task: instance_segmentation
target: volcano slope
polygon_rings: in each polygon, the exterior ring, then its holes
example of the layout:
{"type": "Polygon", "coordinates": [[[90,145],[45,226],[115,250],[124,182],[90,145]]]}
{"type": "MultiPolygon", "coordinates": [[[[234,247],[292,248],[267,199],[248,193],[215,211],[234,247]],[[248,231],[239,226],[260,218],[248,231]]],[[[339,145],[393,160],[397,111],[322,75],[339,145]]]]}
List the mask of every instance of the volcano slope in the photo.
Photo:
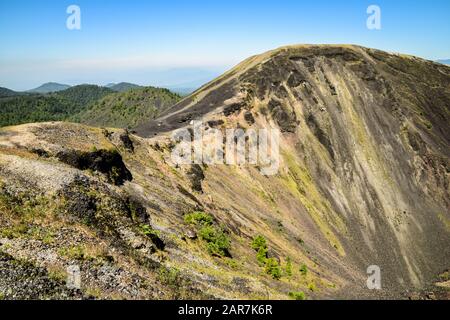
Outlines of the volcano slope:
{"type": "Polygon", "coordinates": [[[222,298],[239,299],[397,298],[420,297],[422,291],[433,291],[448,299],[448,291],[432,284],[447,281],[450,264],[449,141],[450,67],[421,59],[354,46],[290,46],[250,58],[180,102],[157,119],[139,127],[132,133],[116,129],[96,129],[68,123],[29,124],[0,129],[0,296],[7,299],[28,298],[110,298],[143,299],[222,298]],[[263,176],[258,167],[247,165],[171,165],[171,154],[175,144],[171,137],[173,130],[190,126],[191,120],[201,120],[215,128],[276,128],[281,130],[280,167],[277,175],[263,176]],[[382,290],[367,289],[367,268],[373,265],[380,266],[382,290]],[[67,267],[80,267],[81,288],[67,286],[67,267]]]}

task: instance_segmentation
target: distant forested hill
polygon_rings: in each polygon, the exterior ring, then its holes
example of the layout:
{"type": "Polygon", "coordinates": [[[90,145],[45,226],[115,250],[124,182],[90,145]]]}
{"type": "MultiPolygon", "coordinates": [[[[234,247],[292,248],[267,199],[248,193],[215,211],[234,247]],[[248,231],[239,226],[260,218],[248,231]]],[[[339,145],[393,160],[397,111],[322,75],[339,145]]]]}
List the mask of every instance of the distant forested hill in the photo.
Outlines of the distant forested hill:
{"type": "Polygon", "coordinates": [[[50,83],[46,83],[36,88],[30,90],[27,92],[34,93],[47,93],[56,92],[60,91],[65,90],[71,87],[70,85],[63,84],[52,82],[48,82],[50,83]]]}
{"type": "Polygon", "coordinates": [[[134,127],[150,119],[154,119],[163,111],[169,108],[181,100],[181,96],[166,89],[150,87],[145,87],[112,94],[101,99],[85,110],[74,116],[69,120],[95,126],[121,127],[122,128],[129,127],[134,127]]]}
{"type": "Polygon", "coordinates": [[[177,94],[173,93],[167,89],[163,89],[150,87],[131,89],[125,92],[116,92],[109,88],[92,85],[78,85],[62,91],[44,94],[20,93],[4,88],[0,88],[0,127],[26,123],[52,121],[70,121],[83,123],[96,126],[117,127],[133,127],[149,119],[153,119],[161,112],[177,103],[182,98],[177,94]]]}
{"type": "Polygon", "coordinates": [[[65,119],[74,108],[75,104],[54,95],[49,96],[39,95],[28,95],[24,96],[18,96],[0,99],[0,126],[4,126],[20,124],[34,122],[53,121],[65,119]]]}
{"type": "Polygon", "coordinates": [[[16,96],[20,94],[20,93],[17,92],[9,89],[8,88],[0,87],[0,98],[16,96]]]}
{"type": "Polygon", "coordinates": [[[110,89],[93,85],[80,85],[59,92],[44,94],[34,94],[16,95],[0,98],[0,126],[4,126],[35,122],[64,120],[88,108],[92,103],[114,92],[110,89]]]}
{"type": "Polygon", "coordinates": [[[54,94],[66,100],[71,101],[75,103],[79,106],[81,106],[81,109],[75,110],[74,114],[78,112],[85,107],[89,107],[90,104],[108,95],[113,93],[114,91],[108,88],[95,85],[78,85],[54,94]]]}
{"type": "Polygon", "coordinates": [[[133,89],[143,88],[144,87],[135,84],[123,82],[116,84],[111,84],[107,86],[109,88],[115,91],[120,92],[124,92],[133,89]]]}

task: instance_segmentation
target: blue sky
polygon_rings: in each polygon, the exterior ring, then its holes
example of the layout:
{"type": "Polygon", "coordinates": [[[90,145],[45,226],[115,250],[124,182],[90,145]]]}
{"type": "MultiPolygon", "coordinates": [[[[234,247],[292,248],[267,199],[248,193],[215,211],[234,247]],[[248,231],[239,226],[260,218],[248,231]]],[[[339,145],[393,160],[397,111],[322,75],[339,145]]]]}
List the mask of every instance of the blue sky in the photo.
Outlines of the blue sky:
{"type": "Polygon", "coordinates": [[[0,85],[17,90],[29,89],[44,82],[53,81],[71,84],[84,83],[105,84],[109,82],[128,81],[148,85],[189,85],[207,80],[251,55],[263,52],[286,44],[305,43],[350,43],[392,51],[411,54],[430,59],[450,58],[450,0],[444,0],[382,0],[333,0],[297,1],[231,0],[224,1],[176,0],[70,0],[0,0],[0,85]],[[367,7],[376,3],[381,9],[382,30],[370,30],[366,29],[367,7]],[[81,30],[70,30],[66,29],[67,7],[74,4],[81,8],[81,30]]]}

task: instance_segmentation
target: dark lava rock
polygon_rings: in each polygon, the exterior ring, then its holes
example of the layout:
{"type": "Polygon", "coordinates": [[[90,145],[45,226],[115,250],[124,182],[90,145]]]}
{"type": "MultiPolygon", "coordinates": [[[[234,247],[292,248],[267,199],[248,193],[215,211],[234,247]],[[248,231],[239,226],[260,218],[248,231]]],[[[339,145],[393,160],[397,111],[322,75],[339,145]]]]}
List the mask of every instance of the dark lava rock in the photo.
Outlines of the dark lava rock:
{"type": "Polygon", "coordinates": [[[91,152],[83,152],[76,150],[66,150],[58,153],[57,156],[58,160],[71,166],[81,170],[88,170],[88,169],[105,174],[110,182],[116,185],[123,185],[125,181],[131,181],[132,177],[131,172],[126,167],[120,154],[115,150],[98,150],[91,152]]]}
{"type": "Polygon", "coordinates": [[[205,178],[203,170],[201,166],[197,164],[193,164],[187,174],[189,179],[191,183],[191,186],[194,191],[203,192],[202,186],[202,182],[205,178]]]}
{"type": "Polygon", "coordinates": [[[131,139],[127,130],[126,129],[124,133],[119,136],[121,137],[119,137],[123,144],[126,149],[131,152],[134,152],[134,145],[132,140],[131,139]]]}
{"type": "Polygon", "coordinates": [[[287,107],[280,103],[272,99],[269,103],[268,107],[274,120],[276,121],[280,128],[282,132],[294,133],[298,127],[298,123],[297,118],[295,114],[292,110],[287,110],[287,107]]]}
{"type": "Polygon", "coordinates": [[[220,126],[224,124],[224,121],[222,120],[210,120],[212,121],[208,121],[207,123],[209,127],[214,128],[220,126]]]}
{"type": "Polygon", "coordinates": [[[253,125],[255,122],[255,120],[251,112],[250,111],[246,111],[244,115],[244,119],[246,120],[248,124],[253,125]]]}
{"type": "Polygon", "coordinates": [[[328,136],[324,130],[321,127],[318,121],[314,115],[311,114],[307,116],[306,122],[308,126],[312,131],[321,144],[325,147],[330,155],[330,156],[333,160],[335,157],[335,153],[333,149],[332,144],[328,136]]]}
{"type": "Polygon", "coordinates": [[[42,149],[36,148],[35,148],[30,151],[35,154],[36,154],[40,157],[47,158],[50,156],[48,152],[42,149]]]}
{"type": "Polygon", "coordinates": [[[229,116],[241,110],[244,107],[241,104],[237,103],[224,107],[224,114],[225,116],[229,116]]]}
{"type": "Polygon", "coordinates": [[[135,222],[143,224],[148,223],[150,220],[150,216],[147,211],[145,207],[141,204],[141,202],[133,197],[129,197],[126,201],[127,206],[129,210],[129,214],[131,219],[135,222]]]}

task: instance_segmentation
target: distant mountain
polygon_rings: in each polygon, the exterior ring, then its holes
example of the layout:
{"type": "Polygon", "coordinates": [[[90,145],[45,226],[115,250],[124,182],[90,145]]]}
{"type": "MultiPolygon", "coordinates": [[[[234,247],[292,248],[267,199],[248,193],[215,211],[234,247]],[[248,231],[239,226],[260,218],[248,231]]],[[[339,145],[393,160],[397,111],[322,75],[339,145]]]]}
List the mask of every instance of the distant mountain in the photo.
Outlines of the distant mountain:
{"type": "Polygon", "coordinates": [[[174,105],[181,100],[181,96],[166,89],[150,87],[141,87],[126,83],[119,83],[109,88],[95,85],[82,85],[74,86],[62,91],[50,93],[35,93],[21,94],[5,88],[0,88],[0,127],[33,122],[60,121],[69,121],[78,122],[95,126],[116,127],[134,127],[155,118],[161,113],[174,105]],[[121,92],[114,91],[113,88],[125,91],[121,92]]]}
{"type": "Polygon", "coordinates": [[[17,95],[0,98],[0,127],[31,122],[59,121],[64,120],[88,108],[96,101],[115,92],[110,89],[93,85],[78,85],[62,91],[52,93],[17,95]]]}
{"type": "Polygon", "coordinates": [[[188,95],[192,93],[208,83],[213,79],[216,77],[211,75],[210,77],[205,77],[195,81],[185,82],[187,83],[181,83],[173,85],[170,85],[162,86],[172,91],[184,96],[188,95]]]}
{"type": "Polygon", "coordinates": [[[19,95],[21,93],[8,89],[9,88],[0,87],[0,98],[6,97],[10,97],[19,95]]]}
{"type": "Polygon", "coordinates": [[[442,60],[438,60],[436,61],[442,64],[450,65],[450,59],[440,59],[442,60]]]}
{"type": "Polygon", "coordinates": [[[71,87],[70,85],[61,84],[52,82],[48,82],[50,83],[46,83],[34,89],[29,90],[26,92],[35,93],[47,93],[56,92],[60,91],[65,90],[71,87]]]}
{"type": "Polygon", "coordinates": [[[39,95],[24,95],[0,99],[0,110],[3,110],[0,114],[0,127],[25,123],[63,120],[70,114],[75,107],[75,103],[61,98],[55,95],[39,95]]]}
{"type": "Polygon", "coordinates": [[[189,95],[198,89],[198,87],[168,87],[166,88],[173,92],[174,92],[182,96],[186,96],[189,95]]]}
{"type": "Polygon", "coordinates": [[[132,83],[123,82],[116,84],[115,83],[111,83],[105,86],[108,88],[113,90],[117,92],[123,92],[128,91],[132,89],[143,88],[143,87],[132,83]]]}
{"type": "Polygon", "coordinates": [[[81,85],[78,85],[57,93],[54,93],[58,96],[62,98],[70,101],[75,102],[80,105],[87,107],[92,103],[110,94],[115,92],[111,89],[100,86],[94,85],[85,84],[81,85]]]}
{"type": "Polygon", "coordinates": [[[71,117],[69,120],[95,126],[116,127],[123,128],[134,127],[155,118],[161,113],[174,105],[181,100],[181,96],[166,89],[150,87],[140,87],[135,89],[130,89],[124,92],[119,92],[105,96],[83,111],[71,117]]]}

